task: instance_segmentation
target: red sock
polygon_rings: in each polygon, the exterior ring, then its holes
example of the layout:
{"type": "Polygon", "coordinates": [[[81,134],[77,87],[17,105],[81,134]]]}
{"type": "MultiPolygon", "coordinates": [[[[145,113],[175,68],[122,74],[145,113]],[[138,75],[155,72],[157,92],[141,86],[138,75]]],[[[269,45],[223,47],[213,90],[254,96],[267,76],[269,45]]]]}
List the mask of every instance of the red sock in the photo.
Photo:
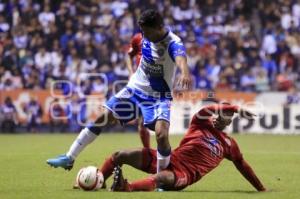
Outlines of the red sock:
{"type": "Polygon", "coordinates": [[[144,127],[143,127],[139,129],[139,132],[142,143],[145,148],[150,148],[150,133],[148,129],[144,127]]]}
{"type": "Polygon", "coordinates": [[[113,172],[115,166],[116,166],[113,160],[112,155],[110,158],[106,159],[106,160],[102,166],[100,170],[103,173],[104,179],[105,180],[111,176],[113,172]]]}
{"type": "Polygon", "coordinates": [[[156,182],[154,178],[155,177],[148,177],[148,178],[141,180],[136,181],[129,184],[129,187],[130,191],[151,191],[155,190],[156,186],[156,182]]]}

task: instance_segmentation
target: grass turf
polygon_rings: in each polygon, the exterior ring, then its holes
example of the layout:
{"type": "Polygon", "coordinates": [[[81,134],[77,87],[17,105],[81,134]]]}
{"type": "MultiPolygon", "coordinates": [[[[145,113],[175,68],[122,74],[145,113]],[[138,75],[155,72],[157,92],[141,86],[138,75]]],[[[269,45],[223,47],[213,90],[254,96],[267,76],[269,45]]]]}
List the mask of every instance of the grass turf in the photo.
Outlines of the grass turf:
{"type": "MultiPolygon", "coordinates": [[[[204,199],[213,198],[241,198],[245,199],[250,198],[262,198],[279,199],[300,198],[300,136],[248,135],[238,135],[234,136],[237,140],[244,155],[266,187],[272,191],[264,193],[257,193],[247,181],[240,175],[231,162],[224,160],[219,167],[214,170],[197,183],[180,192],[122,193],[114,193],[102,190],[97,192],[86,192],[79,190],[73,190],[72,185],[77,172],[81,167],[89,165],[98,165],[102,163],[105,157],[117,150],[127,148],[133,148],[141,146],[138,135],[134,134],[103,134],[81,154],[77,160],[73,169],[69,172],[59,169],[50,168],[45,162],[47,158],[51,158],[66,151],[74,139],[76,135],[72,134],[67,135],[63,134],[23,134],[19,135],[0,135],[0,199],[12,198],[10,199],[20,198],[24,199],[45,198],[65,199],[70,198],[107,198],[111,199],[118,198],[161,198],[165,199],[172,198],[204,199]]],[[[141,178],[147,175],[125,165],[124,170],[124,175],[130,180],[141,178]]],[[[177,146],[182,136],[170,136],[170,138],[173,148],[177,146]]],[[[156,145],[152,136],[152,146],[156,145]]],[[[108,180],[109,187],[112,180],[108,180]]]]}

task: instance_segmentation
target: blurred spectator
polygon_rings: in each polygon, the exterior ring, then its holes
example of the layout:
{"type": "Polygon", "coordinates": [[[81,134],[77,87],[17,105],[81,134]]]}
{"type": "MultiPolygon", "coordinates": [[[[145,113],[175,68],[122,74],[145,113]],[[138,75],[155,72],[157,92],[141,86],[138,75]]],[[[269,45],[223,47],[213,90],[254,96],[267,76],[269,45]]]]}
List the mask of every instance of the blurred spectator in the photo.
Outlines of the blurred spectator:
{"type": "Polygon", "coordinates": [[[266,35],[264,36],[262,45],[262,49],[265,54],[274,54],[276,52],[277,48],[277,42],[274,36],[271,31],[267,31],[266,35]]]}
{"type": "MultiPolygon", "coordinates": [[[[255,89],[249,90],[260,92],[266,89],[273,91],[283,88],[275,86],[282,77],[291,76],[283,73],[291,67],[294,74],[293,79],[296,85],[300,85],[300,73],[298,67],[300,60],[300,0],[276,0],[272,1],[262,0],[258,2],[250,1],[229,0],[224,2],[213,0],[199,0],[157,1],[153,0],[145,1],[138,0],[130,1],[89,0],[81,1],[67,0],[53,3],[49,1],[4,1],[0,3],[0,51],[1,55],[0,66],[5,68],[4,74],[11,74],[14,78],[1,78],[1,88],[7,90],[16,88],[37,89],[44,89],[49,87],[49,83],[53,80],[71,80],[74,87],[80,86],[78,80],[81,73],[106,73],[110,87],[115,80],[127,78],[123,65],[126,48],[132,35],[139,31],[137,20],[142,10],[146,8],[157,9],[163,13],[165,23],[175,32],[182,37],[188,52],[188,64],[195,78],[196,88],[203,89],[229,88],[235,90],[245,90],[245,81],[250,78],[248,72],[259,62],[266,71],[266,76],[261,72],[255,73],[255,89]],[[199,82],[204,83],[200,73],[206,73],[210,86],[200,86],[199,82]],[[199,72],[199,68],[206,66],[203,71],[199,72]],[[269,83],[270,87],[265,84],[266,78],[269,83]],[[14,80],[22,83],[17,85],[14,80]],[[19,75],[19,80],[15,79],[19,75]]],[[[91,80],[91,85],[98,80],[91,80]]]]}
{"type": "Polygon", "coordinates": [[[195,5],[192,6],[188,0],[178,0],[179,4],[175,6],[174,5],[173,13],[173,17],[175,20],[176,21],[187,24],[191,22],[193,19],[201,17],[200,16],[199,10],[195,10],[193,9],[195,5]]]}
{"type": "Polygon", "coordinates": [[[129,11],[129,10],[126,9],[124,12],[124,14],[120,22],[120,27],[119,31],[120,33],[120,37],[124,42],[129,41],[131,37],[133,32],[134,32],[134,23],[132,15],[129,11]]]}
{"type": "Polygon", "coordinates": [[[128,80],[129,74],[129,72],[124,62],[125,61],[117,63],[114,67],[114,73],[115,73],[117,78],[121,80],[128,80]]]}
{"type": "Polygon", "coordinates": [[[290,33],[288,32],[287,31],[285,36],[286,38],[286,42],[289,48],[291,53],[296,56],[299,56],[300,54],[300,46],[299,33],[295,31],[290,33]]]}
{"type": "Polygon", "coordinates": [[[299,104],[300,104],[300,95],[296,88],[295,87],[291,87],[289,90],[289,91],[287,95],[286,101],[286,105],[299,104]]]}
{"type": "Polygon", "coordinates": [[[190,47],[192,48],[188,49],[188,53],[187,62],[191,72],[195,75],[197,75],[196,72],[197,74],[196,68],[197,64],[201,61],[201,57],[199,53],[197,51],[197,47],[190,47]]]}
{"type": "Polygon", "coordinates": [[[28,33],[27,35],[26,28],[23,26],[18,26],[14,27],[14,29],[12,35],[13,33],[13,40],[14,44],[17,49],[23,49],[27,47],[29,38],[28,37],[28,33]]]}
{"type": "Polygon", "coordinates": [[[34,59],[35,65],[38,70],[42,72],[43,70],[51,64],[51,55],[50,53],[46,51],[45,47],[41,46],[38,50],[39,51],[35,54],[34,59]]]}
{"type": "Polygon", "coordinates": [[[277,89],[280,91],[287,91],[291,89],[294,85],[295,78],[295,74],[292,72],[291,68],[288,68],[287,70],[282,73],[277,75],[276,81],[277,85],[277,89]]]}
{"type": "Polygon", "coordinates": [[[215,87],[219,80],[219,76],[221,69],[221,67],[217,62],[215,58],[212,58],[208,61],[210,62],[206,65],[207,77],[211,83],[212,88],[216,88],[215,87]]]}
{"type": "Polygon", "coordinates": [[[6,22],[4,16],[0,15],[0,30],[1,32],[5,32],[9,31],[10,27],[9,23],[6,22]]]}
{"type": "Polygon", "coordinates": [[[259,71],[257,71],[255,78],[255,90],[258,92],[265,92],[270,90],[270,88],[268,78],[266,72],[262,67],[259,71]]]}
{"type": "Polygon", "coordinates": [[[4,102],[5,103],[0,106],[1,124],[1,132],[11,132],[11,133],[15,132],[16,125],[18,124],[18,118],[16,108],[12,101],[10,97],[6,97],[4,102]]]}
{"type": "Polygon", "coordinates": [[[94,71],[98,65],[98,61],[97,61],[92,53],[92,49],[91,47],[87,47],[86,49],[85,47],[85,54],[84,58],[81,62],[81,72],[83,72],[90,73],[94,71]]]}
{"type": "Polygon", "coordinates": [[[199,72],[196,76],[195,81],[195,86],[197,89],[206,90],[211,90],[212,88],[212,84],[208,77],[205,69],[200,67],[199,72]]]}
{"type": "Polygon", "coordinates": [[[255,77],[252,72],[253,71],[249,70],[241,76],[240,84],[241,88],[242,91],[249,92],[254,92],[255,90],[255,77]]]}
{"type": "MultiPolygon", "coordinates": [[[[103,78],[99,77],[97,78],[95,78],[92,84],[92,92],[103,93],[107,91],[107,86],[108,88],[107,82],[104,81],[103,78]]],[[[127,72],[128,74],[128,69],[127,72]]]]}
{"type": "Polygon", "coordinates": [[[292,15],[292,14],[289,8],[287,7],[283,7],[282,9],[281,20],[281,24],[282,28],[287,30],[287,29],[291,28],[292,25],[298,26],[299,24],[299,23],[298,19],[293,16],[292,15]]]}
{"type": "Polygon", "coordinates": [[[65,111],[66,111],[68,118],[68,131],[73,132],[77,132],[80,130],[81,126],[82,123],[83,125],[86,121],[86,108],[85,101],[83,98],[81,99],[78,94],[74,93],[73,94],[65,111]]]}
{"type": "Polygon", "coordinates": [[[218,83],[215,88],[216,90],[225,91],[231,90],[231,87],[228,81],[228,80],[224,74],[223,73],[220,77],[220,81],[218,83]]]}
{"type": "Polygon", "coordinates": [[[0,90],[4,90],[8,91],[20,88],[22,88],[22,83],[20,75],[17,69],[15,68],[12,72],[12,74],[10,71],[6,71],[3,75],[0,80],[0,90]]]}
{"type": "Polygon", "coordinates": [[[66,123],[66,117],[64,109],[60,104],[58,99],[56,98],[51,102],[50,107],[49,113],[50,127],[50,131],[53,132],[63,132],[65,131],[66,123]]]}
{"type": "MultiPolygon", "coordinates": [[[[228,90],[254,92],[279,91],[290,91],[286,104],[299,103],[299,95],[295,90],[300,89],[300,0],[271,0],[252,1],[230,0],[223,1],[211,0],[153,0],[145,1],[137,0],[127,1],[93,0],[77,1],[73,0],[57,1],[37,1],[25,0],[21,1],[0,1],[0,91],[12,91],[19,88],[30,89],[48,89],[54,80],[64,80],[68,82],[57,86],[66,94],[72,91],[79,92],[70,99],[71,106],[67,108],[62,107],[59,103],[54,108],[54,115],[60,115],[72,113],[72,117],[68,118],[68,124],[71,131],[77,131],[80,127],[76,121],[86,122],[86,108],[85,104],[86,96],[94,92],[113,92],[113,83],[119,80],[127,80],[128,74],[124,61],[128,44],[132,35],[139,31],[137,20],[142,10],[148,8],[156,9],[163,13],[166,25],[181,37],[187,49],[189,67],[193,77],[195,89],[206,90],[228,90]],[[107,81],[87,75],[86,73],[101,74],[107,76],[107,81]]],[[[35,131],[42,114],[41,107],[32,100],[23,108],[29,116],[28,128],[35,131]]],[[[10,119],[10,123],[2,123],[7,131],[13,130],[17,121],[15,109],[12,102],[0,106],[2,115],[10,119]],[[3,111],[11,113],[6,115],[3,111]]],[[[60,121],[53,120],[53,126],[57,126],[58,131],[62,131],[60,121]]],[[[117,84],[116,90],[120,89],[124,84],[117,84]]]]}
{"type": "Polygon", "coordinates": [[[50,9],[50,5],[45,5],[43,11],[44,12],[42,12],[38,15],[38,19],[43,28],[44,32],[45,33],[49,33],[50,29],[50,24],[55,22],[55,15],[50,9]]]}
{"type": "Polygon", "coordinates": [[[265,58],[262,61],[262,65],[267,72],[267,75],[270,83],[274,82],[275,80],[275,79],[277,72],[277,67],[278,69],[276,62],[271,57],[271,55],[267,54],[265,58]]]}
{"type": "Polygon", "coordinates": [[[28,133],[29,132],[37,132],[40,125],[41,125],[42,121],[43,111],[41,106],[38,102],[37,100],[32,97],[28,103],[24,105],[23,110],[26,115],[27,122],[26,124],[28,133]]]}

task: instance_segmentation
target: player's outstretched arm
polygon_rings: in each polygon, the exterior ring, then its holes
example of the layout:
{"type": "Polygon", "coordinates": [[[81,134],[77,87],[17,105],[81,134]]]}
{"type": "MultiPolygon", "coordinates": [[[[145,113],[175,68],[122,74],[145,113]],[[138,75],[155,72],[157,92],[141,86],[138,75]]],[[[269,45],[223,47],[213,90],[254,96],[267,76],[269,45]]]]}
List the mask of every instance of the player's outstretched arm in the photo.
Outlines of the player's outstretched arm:
{"type": "Polygon", "coordinates": [[[255,187],[257,191],[266,191],[266,189],[261,182],[254,172],[250,165],[243,159],[241,159],[233,162],[235,166],[244,177],[255,187]]]}
{"type": "Polygon", "coordinates": [[[192,82],[189,70],[187,63],[187,58],[184,56],[176,56],[175,60],[176,64],[179,68],[181,72],[180,79],[179,77],[178,84],[179,86],[184,89],[190,89],[191,87],[191,82],[192,82]]]}
{"type": "Polygon", "coordinates": [[[257,191],[266,191],[266,189],[258,178],[253,170],[249,164],[245,161],[237,143],[232,137],[230,140],[230,155],[228,159],[232,161],[233,162],[235,166],[244,177],[255,187],[257,191]]]}
{"type": "Polygon", "coordinates": [[[234,105],[220,104],[213,104],[215,105],[210,105],[203,108],[196,114],[196,116],[202,119],[206,119],[213,115],[214,114],[219,114],[221,112],[225,111],[229,111],[238,112],[239,108],[239,107],[234,105]]]}

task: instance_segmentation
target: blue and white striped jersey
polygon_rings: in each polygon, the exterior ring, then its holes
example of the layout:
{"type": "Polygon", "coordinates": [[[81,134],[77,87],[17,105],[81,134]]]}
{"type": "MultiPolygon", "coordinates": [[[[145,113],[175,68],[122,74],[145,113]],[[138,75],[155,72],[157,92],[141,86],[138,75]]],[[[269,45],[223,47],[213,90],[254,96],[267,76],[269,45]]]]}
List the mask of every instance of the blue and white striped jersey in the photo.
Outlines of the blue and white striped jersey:
{"type": "Polygon", "coordinates": [[[138,68],[129,81],[128,87],[142,91],[144,94],[152,96],[167,96],[171,97],[171,92],[175,75],[175,56],[186,56],[186,51],[181,39],[169,30],[164,37],[160,40],[156,42],[151,42],[145,38],[143,38],[142,43],[142,57],[138,68]]]}

